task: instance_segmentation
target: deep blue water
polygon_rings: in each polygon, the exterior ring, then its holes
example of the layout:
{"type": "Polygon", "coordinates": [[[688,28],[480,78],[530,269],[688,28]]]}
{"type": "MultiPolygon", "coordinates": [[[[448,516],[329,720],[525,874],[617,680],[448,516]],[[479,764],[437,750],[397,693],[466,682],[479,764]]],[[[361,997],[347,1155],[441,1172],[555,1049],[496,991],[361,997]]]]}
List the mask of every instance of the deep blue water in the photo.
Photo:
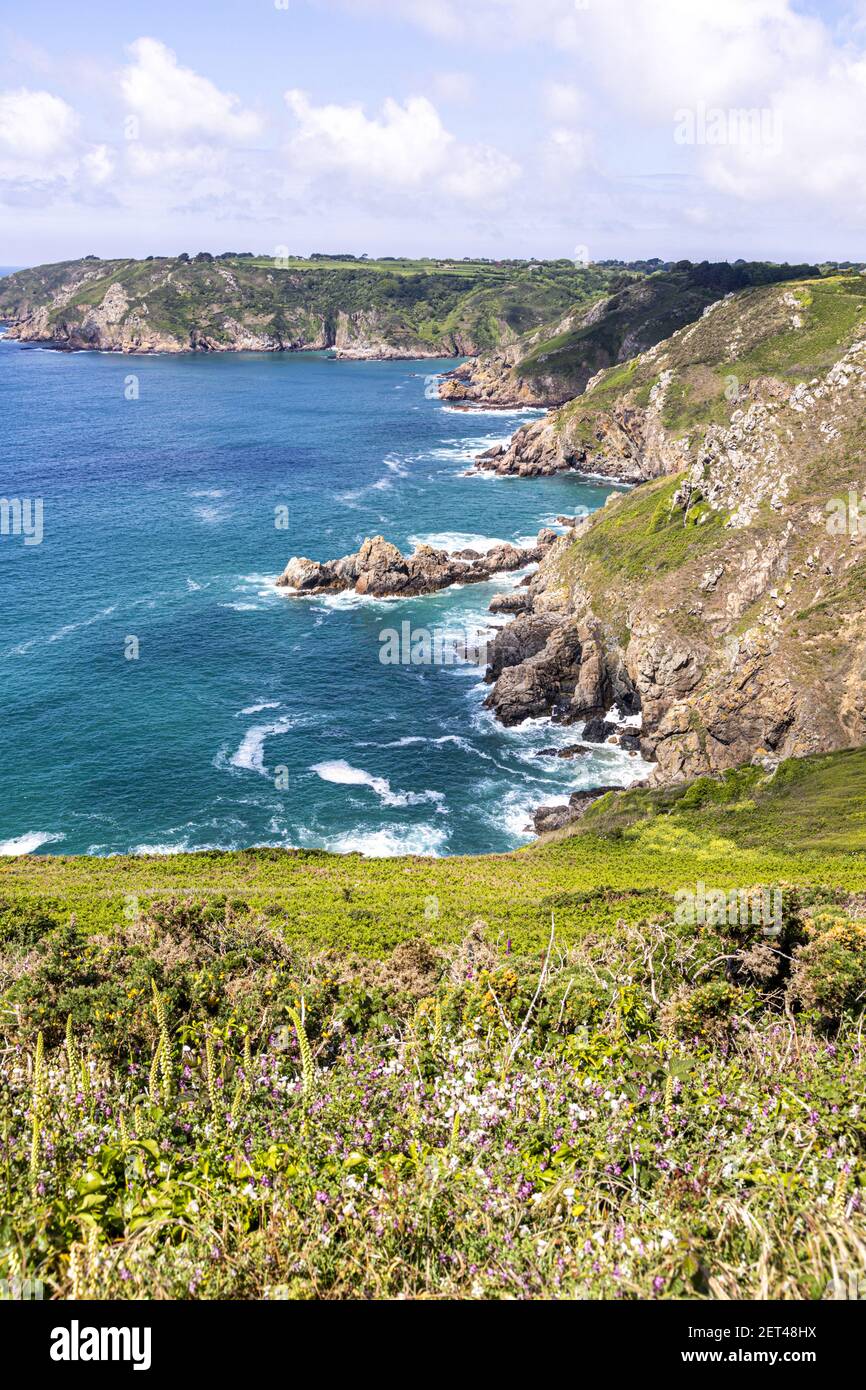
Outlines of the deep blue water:
{"type": "Polygon", "coordinates": [[[574,763],[533,757],[535,749],[576,736],[543,722],[506,732],[481,708],[485,689],[474,666],[384,666],[379,659],[381,631],[402,622],[469,635],[488,626],[487,602],[515,577],[413,600],[296,599],[274,590],[273,581],[293,553],[324,559],[354,550],[366,535],[381,533],[404,549],[420,538],[449,543],[528,537],[559,513],[600,506],[608,490],[574,479],[510,480],[464,475],[475,453],[518,427],[518,416],[452,411],[425,395],[424,375],[451,363],[349,363],[314,354],[144,357],[51,352],[0,341],[0,497],[44,500],[43,540],[29,547],[21,534],[0,536],[0,671],[4,716],[0,850],[108,853],[137,849],[301,845],[378,853],[495,851],[524,843],[529,809],[580,786],[632,779],[641,767],[609,747],[574,763]],[[287,508],[288,529],[278,529],[276,508],[287,508]],[[131,376],[138,378],[138,400],[126,399],[131,376]]]}

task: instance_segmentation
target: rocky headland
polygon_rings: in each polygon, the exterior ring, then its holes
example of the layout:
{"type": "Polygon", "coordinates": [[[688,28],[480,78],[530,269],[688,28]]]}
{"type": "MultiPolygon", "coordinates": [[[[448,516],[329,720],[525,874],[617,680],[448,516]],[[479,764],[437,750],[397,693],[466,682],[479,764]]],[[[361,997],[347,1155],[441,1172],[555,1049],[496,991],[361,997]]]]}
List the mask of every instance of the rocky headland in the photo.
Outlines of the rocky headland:
{"type": "Polygon", "coordinates": [[[507,543],[498,544],[484,553],[469,549],[450,552],[423,545],[407,556],[380,535],[365,539],[358,552],[331,561],[319,562],[303,557],[293,557],[275,583],[294,594],[351,591],[370,597],[412,597],[430,593],[458,584],[483,583],[497,573],[515,571],[539,562],[558,537],[556,531],[545,529],[538,534],[535,547],[517,547],[507,543]]]}
{"type": "Polygon", "coordinates": [[[726,424],[710,424],[692,444],[693,462],[609,502],[553,544],[522,593],[520,613],[495,638],[488,673],[488,705],[506,725],[548,713],[566,724],[598,720],[612,707],[641,715],[640,751],[655,763],[653,782],[678,781],[756,760],[772,764],[782,758],[857,746],[866,740],[866,626],[861,597],[866,588],[866,527],[850,522],[850,497],[860,498],[863,486],[862,423],[866,409],[866,341],[856,341],[819,378],[772,392],[748,393],[726,424]]]}
{"type": "Polygon", "coordinates": [[[7,336],[23,342],[48,343],[67,350],[95,350],[128,353],[332,351],[336,357],[360,359],[423,359],[471,355],[508,347],[528,329],[599,298],[619,277],[609,270],[579,267],[571,263],[400,261],[373,262],[354,257],[285,258],[229,253],[216,256],[202,252],[195,256],[149,257],[145,260],[103,260],[93,257],[20,271],[0,279],[0,318],[7,323],[7,336]]]}

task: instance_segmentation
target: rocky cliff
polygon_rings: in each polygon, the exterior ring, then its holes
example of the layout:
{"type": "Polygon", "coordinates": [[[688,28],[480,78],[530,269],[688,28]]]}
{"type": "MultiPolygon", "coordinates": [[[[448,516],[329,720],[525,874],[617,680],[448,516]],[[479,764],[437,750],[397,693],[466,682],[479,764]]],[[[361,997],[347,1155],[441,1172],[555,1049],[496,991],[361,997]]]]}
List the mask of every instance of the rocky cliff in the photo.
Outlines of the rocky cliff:
{"type": "Polygon", "coordinates": [[[595,300],[616,278],[612,272],[576,267],[568,262],[537,263],[324,261],[201,255],[191,260],[187,257],[102,261],[93,257],[18,272],[0,280],[0,318],[9,323],[8,336],[24,341],[49,342],[69,348],[130,352],[334,350],[340,356],[424,358],[462,356],[509,345],[528,330],[573,306],[595,300]]]}
{"type": "Polygon", "coordinates": [[[491,708],[508,724],[549,711],[569,722],[600,716],[613,705],[642,716],[641,751],[656,762],[654,781],[674,781],[751,762],[857,746],[866,741],[866,456],[866,323],[862,280],[839,277],[811,290],[774,290],[719,306],[700,326],[629,365],[630,392],[649,391],[641,406],[619,394],[609,404],[609,420],[629,438],[628,457],[647,481],[578,525],[552,547],[529,584],[522,611],[496,641],[489,673],[491,708]],[[690,425],[684,434],[650,398],[667,372],[664,402],[690,425]],[[717,392],[720,374],[736,380],[736,395],[717,392]],[[710,320],[721,335],[711,353],[708,336],[710,320]],[[643,410],[639,428],[624,412],[643,410]]]}
{"type": "Polygon", "coordinates": [[[754,286],[817,275],[816,267],[773,266],[763,263],[711,264],[682,262],[676,268],[647,276],[624,276],[613,293],[589,305],[572,305],[567,314],[465,364],[447,376],[439,390],[442,398],[453,403],[479,403],[494,406],[529,405],[558,406],[583,392],[600,371],[630,360],[699,318],[703,310],[726,295],[754,286]]]}
{"type": "Polygon", "coordinates": [[[519,429],[508,445],[498,445],[478,458],[477,467],[503,474],[535,476],[572,470],[633,484],[681,470],[696,460],[709,424],[723,424],[750,403],[783,399],[792,386],[827,368],[861,331],[866,295],[866,280],[860,276],[837,276],[748,289],[709,304],[697,320],[621,365],[596,373],[577,398],[519,429]]]}

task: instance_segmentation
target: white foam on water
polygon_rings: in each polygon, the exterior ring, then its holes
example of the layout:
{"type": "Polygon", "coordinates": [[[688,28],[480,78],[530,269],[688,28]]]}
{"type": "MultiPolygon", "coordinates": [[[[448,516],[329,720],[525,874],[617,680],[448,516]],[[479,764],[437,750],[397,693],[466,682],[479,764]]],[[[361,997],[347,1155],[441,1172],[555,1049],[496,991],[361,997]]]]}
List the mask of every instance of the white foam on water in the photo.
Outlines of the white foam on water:
{"type": "Polygon", "coordinates": [[[346,590],[336,593],[319,594],[313,593],[298,595],[314,599],[325,608],[335,610],[349,610],[366,606],[374,607],[383,606],[397,602],[402,598],[405,602],[407,596],[396,595],[382,596],[359,594],[352,590],[346,590]]]}
{"type": "MultiPolygon", "coordinates": [[[[453,551],[465,549],[472,549],[485,554],[496,547],[510,543],[500,538],[487,536],[480,534],[455,531],[443,531],[419,535],[408,536],[408,544],[415,550],[423,544],[439,550],[453,551]]],[[[520,542],[509,542],[514,545],[520,542]]]]}
{"type": "Polygon", "coordinates": [[[385,858],[412,855],[438,857],[448,837],[446,830],[428,824],[398,830],[384,828],[372,831],[350,831],[324,840],[324,847],[336,853],[358,853],[366,857],[385,858]]]}
{"type": "Polygon", "coordinates": [[[459,736],[451,734],[437,737],[425,736],[405,736],[393,741],[382,744],[370,745],[389,748],[399,748],[426,744],[439,745],[452,744],[466,751],[474,754],[476,750],[468,740],[459,736]]]}
{"type": "Polygon", "coordinates": [[[241,709],[235,717],[251,715],[261,712],[264,710],[278,708],[281,702],[277,701],[262,701],[241,709]]]}
{"type": "Polygon", "coordinates": [[[256,725],[247,731],[240,745],[229,761],[231,766],[247,771],[252,771],[264,776],[269,776],[264,761],[264,746],[267,739],[288,732],[294,721],[287,716],[271,723],[256,725]]]}
{"type": "Polygon", "coordinates": [[[28,639],[7,651],[5,656],[22,655],[35,646],[53,644],[62,640],[80,630],[85,629],[112,615],[118,609],[116,604],[101,610],[87,618],[67,624],[45,637],[36,637],[28,639]]]}
{"type": "Polygon", "coordinates": [[[207,525],[218,525],[229,518],[231,514],[230,508],[213,505],[202,505],[194,508],[194,514],[198,520],[207,525]]]}
{"type": "Polygon", "coordinates": [[[440,805],[445,800],[442,793],[430,790],[418,793],[392,790],[388,779],[376,776],[365,770],[353,766],[343,759],[325,761],[311,766],[310,770],[326,782],[350,786],[366,786],[379,797],[383,805],[395,807],[422,804],[430,801],[440,805]]]}
{"type": "Polygon", "coordinates": [[[172,855],[189,852],[189,843],[185,841],[180,843],[150,844],[141,844],[133,847],[130,853],[134,855],[151,856],[158,856],[172,855]]]}
{"type": "Polygon", "coordinates": [[[542,417],[548,413],[545,409],[537,407],[501,407],[470,405],[454,405],[442,404],[439,408],[443,413],[490,417],[502,419],[510,417],[518,417],[533,416],[542,417]]]}
{"type": "Polygon", "coordinates": [[[66,838],[63,833],[37,832],[30,832],[0,842],[0,856],[20,856],[33,853],[44,844],[59,842],[66,838]]]}

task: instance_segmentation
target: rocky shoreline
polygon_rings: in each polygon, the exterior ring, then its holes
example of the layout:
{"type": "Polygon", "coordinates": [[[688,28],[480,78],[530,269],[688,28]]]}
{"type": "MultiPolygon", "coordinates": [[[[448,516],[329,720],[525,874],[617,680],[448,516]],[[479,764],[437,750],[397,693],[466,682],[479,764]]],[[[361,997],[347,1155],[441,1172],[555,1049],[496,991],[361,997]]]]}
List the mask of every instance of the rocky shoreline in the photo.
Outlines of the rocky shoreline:
{"type": "MultiPolygon", "coordinates": [[[[536,756],[575,759],[591,755],[593,746],[608,743],[637,758],[643,747],[638,731],[640,699],[625,670],[611,670],[597,628],[592,622],[574,621],[544,610],[534,576],[526,574],[516,589],[492,596],[489,612],[513,617],[488,643],[484,680],[492,689],[483,703],[506,728],[530,718],[550,715],[557,724],[581,724],[578,743],[539,750],[536,756]]],[[[495,575],[540,565],[556,547],[575,535],[572,527],[562,537],[550,528],[539,532],[534,548],[501,543],[483,554],[471,549],[449,552],[423,545],[407,556],[380,535],[366,539],[356,553],[323,562],[293,556],[275,583],[293,597],[350,591],[370,598],[416,597],[458,585],[486,582],[495,575]]],[[[537,834],[577,821],[591,801],[610,787],[573,793],[567,805],[539,806],[532,815],[537,834]]],[[[570,525],[578,519],[563,517],[557,520],[570,525]]]]}
{"type": "Polygon", "coordinates": [[[545,529],[539,533],[534,547],[517,547],[504,542],[483,553],[471,549],[449,552],[422,544],[410,555],[406,555],[380,535],[365,539],[358,552],[331,561],[319,562],[303,557],[292,557],[276,582],[277,586],[297,595],[325,592],[335,593],[348,590],[370,597],[411,597],[431,593],[458,584],[482,583],[498,573],[514,571],[539,562],[557,539],[556,531],[545,529]]]}

